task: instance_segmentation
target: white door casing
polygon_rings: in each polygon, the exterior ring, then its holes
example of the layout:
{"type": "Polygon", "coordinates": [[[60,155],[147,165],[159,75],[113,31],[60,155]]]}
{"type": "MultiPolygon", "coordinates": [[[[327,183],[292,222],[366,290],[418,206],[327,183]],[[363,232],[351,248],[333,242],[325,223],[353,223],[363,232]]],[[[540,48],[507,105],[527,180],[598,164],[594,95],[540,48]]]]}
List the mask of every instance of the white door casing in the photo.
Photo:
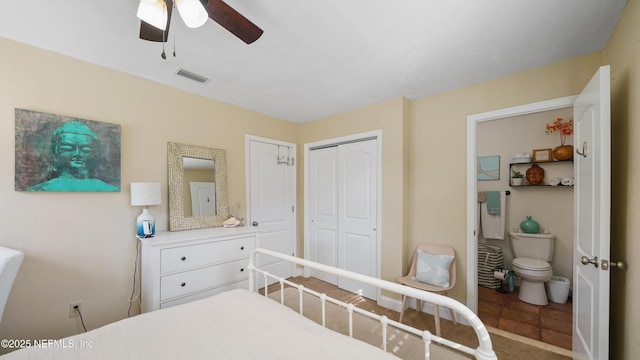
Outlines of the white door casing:
{"type": "Polygon", "coordinates": [[[587,85],[574,104],[574,142],[576,149],[574,156],[574,174],[575,178],[574,199],[574,229],[573,260],[574,267],[573,276],[574,297],[573,304],[573,357],[581,359],[609,359],[609,323],[610,277],[608,262],[610,255],[611,142],[610,129],[610,66],[602,66],[587,85]],[[582,264],[582,257],[593,263],[582,264]]]}
{"type": "Polygon", "coordinates": [[[477,273],[478,208],[477,191],[477,175],[476,129],[478,124],[487,121],[491,121],[557,109],[572,107],[577,97],[571,96],[534,103],[508,108],[482,113],[475,114],[467,116],[467,221],[466,225],[467,233],[467,257],[466,261],[467,267],[467,301],[466,305],[473,311],[477,313],[478,288],[477,273]]]}
{"type": "MultiPolygon", "coordinates": [[[[247,225],[259,229],[258,246],[286,254],[295,256],[295,213],[295,158],[296,148],[294,144],[251,136],[247,136],[246,140],[247,148],[247,201],[248,205],[247,218],[247,225]]],[[[266,257],[259,257],[257,261],[259,266],[276,275],[287,278],[293,276],[295,269],[294,265],[266,257]]]]}

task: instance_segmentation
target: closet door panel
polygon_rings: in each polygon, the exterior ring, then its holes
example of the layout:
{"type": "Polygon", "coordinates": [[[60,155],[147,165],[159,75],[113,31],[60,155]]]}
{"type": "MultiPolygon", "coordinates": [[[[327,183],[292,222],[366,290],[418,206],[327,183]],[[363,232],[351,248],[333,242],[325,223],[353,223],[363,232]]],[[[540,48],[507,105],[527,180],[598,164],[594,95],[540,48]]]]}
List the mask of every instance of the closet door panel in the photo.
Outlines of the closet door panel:
{"type": "MultiPolygon", "coordinates": [[[[337,202],[337,146],[327,148],[317,149],[310,152],[309,177],[308,184],[310,188],[309,210],[310,214],[310,260],[332,266],[337,266],[337,236],[338,231],[337,202]]],[[[337,277],[312,270],[310,275],[336,285],[337,285],[337,277]]]]}
{"type": "MultiPolygon", "coordinates": [[[[377,248],[376,226],[377,214],[376,210],[377,204],[377,141],[373,140],[364,141],[340,145],[338,149],[338,267],[371,276],[377,276],[376,270],[377,248]]],[[[376,299],[376,290],[372,287],[343,279],[339,279],[339,287],[354,292],[360,293],[369,298],[376,299]]]]}

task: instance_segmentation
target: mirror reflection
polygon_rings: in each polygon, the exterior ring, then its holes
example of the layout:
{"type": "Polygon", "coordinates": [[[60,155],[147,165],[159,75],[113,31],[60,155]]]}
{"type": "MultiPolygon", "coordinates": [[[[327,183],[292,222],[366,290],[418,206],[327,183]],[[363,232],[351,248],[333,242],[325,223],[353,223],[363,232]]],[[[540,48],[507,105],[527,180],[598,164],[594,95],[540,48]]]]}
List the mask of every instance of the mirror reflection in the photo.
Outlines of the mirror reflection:
{"type": "Polygon", "coordinates": [[[228,217],[226,166],[226,158],[224,150],[192,145],[168,142],[169,197],[170,231],[186,230],[220,226],[228,217]]]}
{"type": "Polygon", "coordinates": [[[185,216],[212,216],[216,214],[215,177],[215,162],[212,160],[184,157],[183,162],[184,190],[184,204],[185,216]]]}

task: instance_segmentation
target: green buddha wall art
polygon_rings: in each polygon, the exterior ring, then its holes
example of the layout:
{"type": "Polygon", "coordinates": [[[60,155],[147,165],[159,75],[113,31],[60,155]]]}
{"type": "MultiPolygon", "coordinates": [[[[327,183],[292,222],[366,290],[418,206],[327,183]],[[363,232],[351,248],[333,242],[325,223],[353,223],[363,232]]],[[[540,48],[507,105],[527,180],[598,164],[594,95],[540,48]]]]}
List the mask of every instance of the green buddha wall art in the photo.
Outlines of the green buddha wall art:
{"type": "Polygon", "coordinates": [[[15,191],[74,192],[120,192],[120,140],[120,126],[112,124],[21,109],[15,109],[15,191]]]}

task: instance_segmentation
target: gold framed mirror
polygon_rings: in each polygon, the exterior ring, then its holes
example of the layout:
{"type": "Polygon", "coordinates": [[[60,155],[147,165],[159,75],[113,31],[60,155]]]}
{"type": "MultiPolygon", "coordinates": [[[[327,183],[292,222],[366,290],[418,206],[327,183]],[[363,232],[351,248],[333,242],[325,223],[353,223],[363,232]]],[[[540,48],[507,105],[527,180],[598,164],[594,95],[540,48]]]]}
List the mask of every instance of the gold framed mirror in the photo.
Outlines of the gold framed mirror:
{"type": "Polygon", "coordinates": [[[200,146],[168,142],[168,177],[169,199],[169,225],[170,231],[178,231],[222,226],[223,222],[228,219],[226,154],[224,150],[200,146]]]}

